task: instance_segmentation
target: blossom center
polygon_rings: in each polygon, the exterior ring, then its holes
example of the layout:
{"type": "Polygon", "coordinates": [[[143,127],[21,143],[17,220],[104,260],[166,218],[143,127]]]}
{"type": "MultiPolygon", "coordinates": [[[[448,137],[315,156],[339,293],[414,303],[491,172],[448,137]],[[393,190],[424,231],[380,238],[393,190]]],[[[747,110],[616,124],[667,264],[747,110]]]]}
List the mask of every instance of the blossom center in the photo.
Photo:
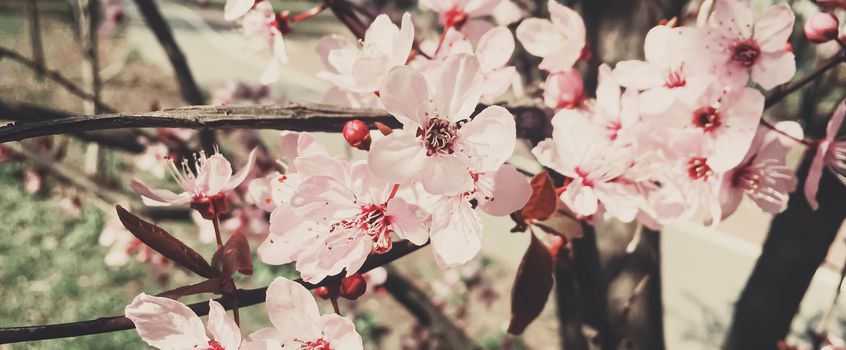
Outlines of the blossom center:
{"type": "Polygon", "coordinates": [[[731,49],[731,60],[737,62],[746,67],[752,66],[757,60],[761,52],[760,48],[756,41],[750,39],[735,42],[731,49]]]}
{"type": "Polygon", "coordinates": [[[456,139],[457,127],[452,123],[447,120],[439,118],[431,118],[424,127],[418,129],[417,134],[424,142],[426,149],[427,156],[431,156],[435,154],[452,154],[455,150],[454,148],[456,139]]]}
{"type": "Polygon", "coordinates": [[[373,240],[374,244],[372,249],[374,253],[381,254],[385,253],[392,248],[392,242],[391,233],[393,232],[390,227],[390,219],[386,214],[386,205],[369,204],[361,207],[361,212],[355,216],[345,220],[341,221],[334,225],[332,229],[342,229],[351,231],[365,235],[373,240]]]}
{"type": "Polygon", "coordinates": [[[684,87],[686,84],[686,80],[684,74],[679,70],[671,70],[667,75],[665,83],[665,87],[669,88],[673,88],[684,87]]]}
{"type": "Polygon", "coordinates": [[[208,343],[209,347],[208,346],[207,350],[227,350],[222,346],[215,340],[210,340],[208,343]]]}
{"type": "Polygon", "coordinates": [[[712,107],[703,107],[698,109],[693,112],[693,117],[692,121],[695,126],[702,129],[706,132],[709,132],[721,126],[722,125],[721,118],[719,111],[712,107]]]}
{"type": "Polygon", "coordinates": [[[321,338],[314,341],[307,342],[299,349],[304,350],[332,350],[330,343],[322,338],[321,338]]]}
{"type": "Polygon", "coordinates": [[[448,28],[451,27],[459,27],[467,21],[468,17],[467,13],[463,9],[456,6],[455,5],[443,14],[443,18],[444,26],[448,28]]]}
{"type": "Polygon", "coordinates": [[[762,176],[763,175],[753,169],[747,168],[737,170],[731,180],[734,187],[741,188],[748,192],[752,193],[756,192],[761,185],[762,176]]]}
{"type": "Polygon", "coordinates": [[[585,186],[589,187],[593,187],[594,184],[593,180],[592,180],[588,178],[589,174],[588,172],[581,168],[577,166],[574,170],[578,176],[582,179],[582,184],[585,186]]]}
{"type": "Polygon", "coordinates": [[[709,176],[713,174],[713,173],[710,167],[707,163],[707,159],[700,157],[695,157],[688,160],[688,174],[691,179],[696,180],[707,180],[709,176]]]}

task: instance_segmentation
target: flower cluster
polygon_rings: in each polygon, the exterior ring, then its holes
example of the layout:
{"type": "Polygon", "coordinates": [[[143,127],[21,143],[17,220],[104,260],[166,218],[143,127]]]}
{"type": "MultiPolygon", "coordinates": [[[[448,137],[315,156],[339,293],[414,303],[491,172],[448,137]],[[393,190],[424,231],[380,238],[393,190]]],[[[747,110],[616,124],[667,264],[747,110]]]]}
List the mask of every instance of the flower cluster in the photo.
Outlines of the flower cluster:
{"type": "Polygon", "coordinates": [[[140,294],[125,309],[125,315],[134,323],[140,337],[149,345],[162,350],[202,349],[207,350],[240,350],[287,349],[322,350],[333,349],[354,350],[363,348],[361,336],[356,332],[352,321],[339,315],[320,315],[316,302],[308,290],[298,283],[279,277],[274,280],[267,289],[266,301],[269,320],[273,326],[261,329],[249,335],[248,339],[242,339],[241,330],[234,320],[228,317],[222,305],[214,300],[209,300],[209,314],[206,327],[192,309],[178,301],[167,298],[140,294]]]}
{"type": "Polygon", "coordinates": [[[569,178],[560,198],[577,214],[586,217],[602,212],[624,221],[636,220],[655,229],[669,222],[703,215],[706,222],[716,223],[735,211],[742,197],[747,196],[766,212],[775,213],[785,210],[789,193],[797,187],[795,177],[784,161],[790,140],[779,133],[759,125],[764,107],[764,97],[761,91],[750,85],[750,80],[766,90],[786,82],[795,74],[794,58],[787,41],[792,31],[794,16],[787,4],[772,7],[755,20],[748,3],[736,0],[717,0],[708,20],[700,26],[675,27],[660,24],[648,32],[644,43],[645,61],[621,61],[614,67],[600,66],[595,99],[578,101],[573,89],[563,88],[558,74],[576,74],[570,70],[582,52],[584,30],[582,21],[575,12],[553,1],[549,3],[552,20],[528,19],[517,28],[517,37],[530,53],[544,58],[539,67],[550,71],[546,90],[561,91],[547,97],[547,105],[560,108],[553,118],[553,137],[540,143],[532,152],[542,164],[569,178]]]}

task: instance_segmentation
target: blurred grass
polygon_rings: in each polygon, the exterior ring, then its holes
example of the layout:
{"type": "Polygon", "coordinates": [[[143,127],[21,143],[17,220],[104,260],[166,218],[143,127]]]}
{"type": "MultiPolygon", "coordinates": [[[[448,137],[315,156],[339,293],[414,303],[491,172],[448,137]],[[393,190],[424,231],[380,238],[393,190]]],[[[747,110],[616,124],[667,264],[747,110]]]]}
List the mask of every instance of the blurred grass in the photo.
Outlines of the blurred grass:
{"type": "MultiPolygon", "coordinates": [[[[109,269],[102,261],[106,249],[98,245],[97,240],[104,223],[104,215],[94,207],[84,204],[78,217],[71,215],[57,200],[45,195],[30,195],[24,192],[20,179],[20,164],[1,164],[0,169],[0,211],[3,217],[0,234],[4,239],[0,240],[0,301],[0,327],[66,322],[121,314],[123,307],[137,293],[146,277],[146,267],[134,262],[119,269],[109,269]]],[[[71,338],[5,346],[4,349],[145,349],[133,331],[71,338]]]]}

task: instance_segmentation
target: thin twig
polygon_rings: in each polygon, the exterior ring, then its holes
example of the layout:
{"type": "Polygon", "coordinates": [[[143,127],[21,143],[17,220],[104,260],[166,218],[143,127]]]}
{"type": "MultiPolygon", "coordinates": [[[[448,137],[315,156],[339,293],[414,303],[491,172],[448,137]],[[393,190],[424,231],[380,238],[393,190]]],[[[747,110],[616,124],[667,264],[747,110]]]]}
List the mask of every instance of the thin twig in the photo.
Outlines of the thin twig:
{"type": "MultiPolygon", "coordinates": [[[[73,337],[132,329],[134,325],[129,319],[123,316],[114,316],[112,317],[104,317],[92,320],[66,323],[35,326],[0,328],[0,344],[39,340],[73,337]]],[[[390,251],[384,254],[369,256],[359,271],[363,273],[384,265],[409,254],[426,245],[418,246],[406,241],[400,241],[395,243],[390,251]]],[[[240,307],[245,307],[265,302],[267,287],[253,289],[240,289],[236,291],[240,307]]],[[[187,305],[199,316],[207,315],[209,311],[208,301],[187,305]]],[[[231,298],[222,297],[214,300],[220,302],[226,309],[232,309],[233,305],[231,298]]],[[[307,288],[312,289],[322,286],[325,281],[315,284],[311,284],[298,280],[296,280],[307,288]]]]}
{"type": "MultiPolygon", "coordinates": [[[[68,79],[63,76],[57,71],[46,69],[44,72],[47,78],[59,84],[69,92],[87,101],[91,101],[99,107],[103,111],[109,113],[115,113],[117,110],[109,106],[100,101],[94,96],[88,93],[83,89],[68,79]]],[[[16,61],[30,69],[36,71],[40,68],[37,63],[23,56],[18,53],[5,48],[0,47],[0,59],[6,57],[16,61]]]]}

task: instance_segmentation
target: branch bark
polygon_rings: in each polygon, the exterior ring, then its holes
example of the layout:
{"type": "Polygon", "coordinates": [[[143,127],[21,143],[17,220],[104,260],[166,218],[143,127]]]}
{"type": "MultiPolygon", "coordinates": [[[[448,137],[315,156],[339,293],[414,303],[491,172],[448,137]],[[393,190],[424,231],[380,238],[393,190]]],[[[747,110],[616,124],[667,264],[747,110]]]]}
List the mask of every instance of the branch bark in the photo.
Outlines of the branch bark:
{"type": "MultiPolygon", "coordinates": [[[[104,112],[113,113],[117,111],[115,109],[105,104],[93,95],[88,93],[83,89],[65,77],[55,70],[45,69],[44,73],[47,78],[55,82],[64,88],[69,92],[85,100],[90,101],[96,105],[104,112]]],[[[18,53],[5,48],[0,47],[0,59],[7,58],[14,60],[32,70],[37,72],[40,69],[37,63],[23,56],[18,53]]]]}
{"type": "MultiPolygon", "coordinates": [[[[210,129],[227,128],[247,128],[301,131],[340,132],[347,120],[360,119],[372,127],[374,122],[381,122],[393,128],[402,126],[396,119],[383,111],[364,109],[354,109],[307,103],[288,103],[281,106],[192,106],[138,114],[126,113],[107,114],[91,116],[76,116],[53,120],[14,124],[0,128],[0,143],[15,141],[42,136],[86,131],[149,127],[210,129]]],[[[539,108],[529,107],[509,108],[517,116],[518,134],[532,134],[532,130],[520,129],[526,125],[533,128],[543,126],[539,123],[521,123],[521,118],[536,120],[546,116],[545,112],[539,108]]]]}
{"type": "MultiPolygon", "coordinates": [[[[733,320],[723,349],[775,349],[777,340],[785,339],[794,316],[815,272],[823,261],[846,216],[842,201],[846,196],[846,188],[826,168],[822,176],[817,197],[820,209],[812,211],[801,190],[793,193],[790,198],[787,210],[775,217],[772,222],[760,256],[736,305],[733,320]]],[[[800,181],[798,188],[803,189],[811,159],[807,156],[798,173],[800,181]]]]}
{"type": "MultiPolygon", "coordinates": [[[[63,338],[105,333],[126,330],[134,328],[134,324],[127,318],[123,316],[114,316],[85,321],[35,326],[0,328],[0,344],[4,344],[28,341],[63,338]]],[[[422,247],[414,245],[407,241],[395,242],[392,250],[385,254],[369,256],[360,270],[362,273],[387,264],[393,261],[416,251],[422,247]]],[[[265,302],[267,287],[253,289],[239,289],[236,293],[239,307],[245,307],[265,302]]],[[[199,316],[207,315],[209,310],[208,301],[187,305],[199,316]]],[[[234,299],[223,297],[214,300],[219,302],[227,309],[232,309],[234,299]]],[[[326,280],[317,284],[310,284],[297,279],[297,281],[309,289],[313,289],[323,285],[326,280]]]]}
{"type": "Polygon", "coordinates": [[[388,268],[388,276],[383,286],[388,293],[407,310],[424,326],[431,330],[432,333],[446,342],[441,345],[453,349],[471,349],[477,347],[471,339],[445,315],[439,308],[432,304],[428,294],[417,287],[410,281],[392,268],[388,268]]]}

